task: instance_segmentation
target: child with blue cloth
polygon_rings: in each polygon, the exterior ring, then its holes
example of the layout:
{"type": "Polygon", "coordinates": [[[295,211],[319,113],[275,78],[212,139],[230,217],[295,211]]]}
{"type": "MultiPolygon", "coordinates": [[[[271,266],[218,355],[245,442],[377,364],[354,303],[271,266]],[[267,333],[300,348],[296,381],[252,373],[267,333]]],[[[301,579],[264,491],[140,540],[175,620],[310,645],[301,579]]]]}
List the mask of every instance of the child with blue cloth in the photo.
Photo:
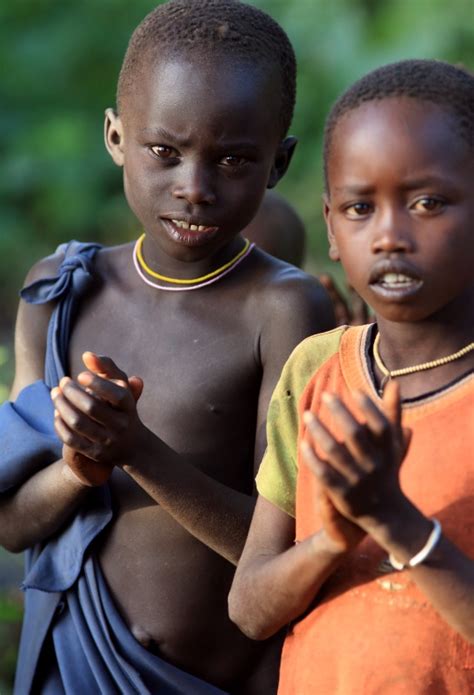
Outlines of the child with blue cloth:
{"type": "Polygon", "coordinates": [[[27,550],[25,613],[15,688],[15,693],[126,693],[260,695],[275,692],[280,639],[258,646],[240,633],[227,616],[227,596],[254,507],[253,478],[265,447],[265,419],[270,396],[289,352],[306,336],[335,325],[330,301],[317,280],[256,248],[240,234],[255,215],[267,188],[272,188],[285,173],[296,142],[287,135],[295,100],[295,57],[285,32],[267,14],[237,0],[174,0],[156,7],[133,33],[118,80],[117,109],[106,110],[105,143],[115,163],[123,169],[125,195],[143,230],[137,242],[109,248],[72,242],[32,268],[24,285],[16,329],[16,373],[11,401],[0,413],[0,542],[12,552],[27,550]]]}

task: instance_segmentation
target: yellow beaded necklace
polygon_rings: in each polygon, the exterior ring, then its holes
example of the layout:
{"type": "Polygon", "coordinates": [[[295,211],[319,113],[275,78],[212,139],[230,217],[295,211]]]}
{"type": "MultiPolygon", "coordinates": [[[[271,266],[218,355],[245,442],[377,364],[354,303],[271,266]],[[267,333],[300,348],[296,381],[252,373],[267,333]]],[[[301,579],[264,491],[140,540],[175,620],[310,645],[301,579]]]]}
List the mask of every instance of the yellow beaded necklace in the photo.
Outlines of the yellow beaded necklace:
{"type": "Polygon", "coordinates": [[[143,234],[138,240],[135,247],[135,251],[136,257],[142,269],[146,271],[151,276],[155,278],[172,284],[185,285],[191,285],[200,284],[206,281],[219,276],[236,264],[250,249],[250,241],[245,239],[244,247],[229,261],[217,269],[203,276],[197,278],[189,279],[172,278],[158,273],[154,271],[147,265],[143,257],[142,248],[144,239],[147,234],[143,234]]]}
{"type": "Polygon", "coordinates": [[[379,351],[380,334],[378,332],[373,345],[373,354],[375,362],[384,377],[382,387],[388,379],[418,372],[441,366],[450,362],[457,360],[474,349],[474,342],[472,342],[453,354],[431,361],[408,367],[392,370],[387,369],[382,360],[379,351]]]}

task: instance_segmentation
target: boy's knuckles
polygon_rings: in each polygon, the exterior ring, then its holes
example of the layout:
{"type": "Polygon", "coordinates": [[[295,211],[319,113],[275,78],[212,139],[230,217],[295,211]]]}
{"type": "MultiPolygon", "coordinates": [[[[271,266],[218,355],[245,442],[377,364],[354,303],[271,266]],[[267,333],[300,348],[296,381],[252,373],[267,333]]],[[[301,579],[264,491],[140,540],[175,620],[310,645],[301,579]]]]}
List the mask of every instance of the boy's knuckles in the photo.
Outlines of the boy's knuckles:
{"type": "Polygon", "coordinates": [[[363,447],[367,442],[367,433],[365,427],[359,424],[351,424],[348,428],[348,436],[354,443],[360,447],[363,447]]]}
{"type": "Polygon", "coordinates": [[[391,433],[392,428],[390,424],[387,420],[384,419],[377,422],[373,429],[376,435],[380,438],[384,438],[388,437],[391,433]]]}
{"type": "Polygon", "coordinates": [[[324,450],[327,455],[331,458],[333,458],[340,454],[340,447],[339,443],[332,438],[326,438],[322,444],[324,450]]]}
{"type": "Polygon", "coordinates": [[[71,429],[76,430],[81,428],[82,420],[81,416],[77,412],[71,411],[66,414],[65,419],[67,424],[71,429]]]}
{"type": "Polygon", "coordinates": [[[72,447],[74,443],[75,439],[75,437],[71,431],[66,427],[60,427],[59,425],[59,432],[57,428],[56,430],[60,437],[63,443],[70,447],[72,447]]]}

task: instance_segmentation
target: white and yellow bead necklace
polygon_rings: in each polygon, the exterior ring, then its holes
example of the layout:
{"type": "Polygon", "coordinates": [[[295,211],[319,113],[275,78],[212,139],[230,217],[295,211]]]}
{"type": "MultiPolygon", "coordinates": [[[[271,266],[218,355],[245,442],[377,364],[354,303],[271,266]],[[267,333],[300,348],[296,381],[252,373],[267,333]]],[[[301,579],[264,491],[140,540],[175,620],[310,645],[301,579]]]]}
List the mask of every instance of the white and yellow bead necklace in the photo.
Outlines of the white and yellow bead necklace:
{"type": "Polygon", "coordinates": [[[373,355],[376,364],[384,378],[381,385],[381,390],[389,379],[414,373],[438,367],[456,360],[462,357],[474,349],[474,342],[472,342],[453,354],[427,362],[412,366],[393,370],[389,370],[382,361],[379,351],[380,333],[378,333],[374,341],[373,348],[373,355]]]}
{"type": "Polygon", "coordinates": [[[201,288],[216,282],[236,268],[249,254],[255,246],[255,244],[246,239],[243,247],[232,259],[213,271],[197,278],[187,279],[169,277],[156,272],[147,265],[143,256],[142,248],[144,239],[146,235],[144,233],[137,241],[134,246],[133,257],[134,264],[138,274],[145,283],[157,289],[168,291],[189,291],[201,288]],[[176,287],[158,284],[146,276],[145,272],[152,277],[171,284],[172,285],[180,285],[176,287]]]}

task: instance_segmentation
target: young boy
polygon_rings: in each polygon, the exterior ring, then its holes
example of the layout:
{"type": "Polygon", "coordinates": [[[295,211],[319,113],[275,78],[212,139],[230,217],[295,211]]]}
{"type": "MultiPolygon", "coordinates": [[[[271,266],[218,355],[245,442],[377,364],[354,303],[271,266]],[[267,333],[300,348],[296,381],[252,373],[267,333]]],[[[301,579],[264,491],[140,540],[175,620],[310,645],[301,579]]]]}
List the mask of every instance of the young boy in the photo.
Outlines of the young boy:
{"type": "Polygon", "coordinates": [[[282,653],[279,694],[383,695],[452,693],[470,695],[474,690],[474,416],[474,278],[474,76],[444,62],[411,60],[383,67],[362,78],[339,99],[329,116],[325,136],[326,199],[325,208],[332,259],[341,261],[351,284],[375,311],[376,325],[339,329],[305,340],[289,359],[271,402],[268,418],[268,449],[256,480],[260,496],[229,600],[231,616],[251,638],[263,639],[292,621],[282,653]]]}
{"type": "Polygon", "coordinates": [[[228,619],[226,601],[234,569],[244,543],[253,509],[253,478],[265,446],[265,417],[271,393],[290,351],[306,336],[334,325],[330,301],[314,279],[252,247],[239,234],[255,215],[266,189],[275,185],[289,164],[296,140],[286,137],[295,101],[295,58],[283,29],[261,11],[234,0],[175,0],[155,9],[133,33],[118,84],[118,112],[106,110],[105,143],[115,163],[123,169],[125,194],[146,235],[136,243],[102,250],[93,244],[72,244],[36,265],[28,275],[17,322],[14,403],[4,407],[0,420],[2,451],[0,467],[0,542],[13,552],[28,548],[24,621],[15,692],[65,693],[272,693],[276,682],[272,645],[254,645],[228,619]],[[50,390],[67,374],[61,392],[55,390],[59,440],[54,431],[50,390]]]}

